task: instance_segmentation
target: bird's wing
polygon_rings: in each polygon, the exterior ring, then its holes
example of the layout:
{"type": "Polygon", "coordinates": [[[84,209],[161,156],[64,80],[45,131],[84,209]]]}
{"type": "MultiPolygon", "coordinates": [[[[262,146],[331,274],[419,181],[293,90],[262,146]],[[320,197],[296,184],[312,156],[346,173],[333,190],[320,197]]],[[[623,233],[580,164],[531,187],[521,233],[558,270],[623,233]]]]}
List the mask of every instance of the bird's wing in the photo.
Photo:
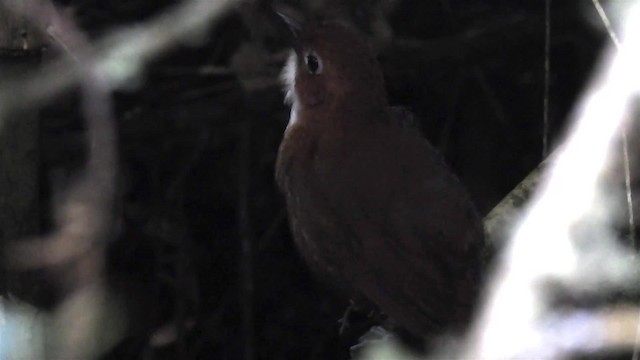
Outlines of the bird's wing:
{"type": "Polygon", "coordinates": [[[479,285],[480,257],[484,240],[481,222],[463,186],[447,167],[434,149],[415,132],[391,126],[368,138],[347,158],[344,171],[350,174],[344,177],[356,181],[343,187],[348,193],[334,192],[338,218],[350,219],[363,262],[367,264],[365,270],[359,268],[360,273],[353,275],[355,287],[375,303],[400,325],[414,333],[423,335],[461,324],[469,319],[473,304],[477,299],[479,285]]]}

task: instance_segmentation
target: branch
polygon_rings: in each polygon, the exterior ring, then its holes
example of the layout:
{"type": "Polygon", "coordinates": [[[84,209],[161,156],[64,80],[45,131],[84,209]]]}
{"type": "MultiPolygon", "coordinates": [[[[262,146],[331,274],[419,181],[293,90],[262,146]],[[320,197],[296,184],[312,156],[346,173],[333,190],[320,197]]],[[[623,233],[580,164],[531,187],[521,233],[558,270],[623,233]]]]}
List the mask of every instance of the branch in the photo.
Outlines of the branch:
{"type": "MultiPolygon", "coordinates": [[[[483,308],[474,325],[464,358],[483,358],[502,359],[528,355],[537,358],[555,358],[566,355],[570,349],[545,341],[544,333],[552,328],[540,326],[541,321],[549,318],[552,308],[549,283],[557,282],[570,289],[589,291],[606,291],[639,283],[638,261],[627,255],[629,250],[618,245],[612,230],[615,191],[604,187],[601,181],[605,173],[607,163],[614,152],[621,128],[632,112],[632,101],[640,91],[637,67],[640,59],[640,5],[634,5],[629,13],[620,51],[609,50],[602,65],[575,114],[575,124],[564,146],[560,149],[525,216],[508,245],[498,265],[483,308]]],[[[564,342],[576,341],[582,344],[610,344],[606,329],[595,327],[598,331],[579,333],[577,329],[590,329],[579,326],[573,326],[574,336],[569,332],[562,333],[564,342]]]]}
{"type": "MultiPolygon", "coordinates": [[[[209,25],[217,18],[223,15],[232,5],[240,3],[240,0],[192,0],[183,2],[169,10],[144,23],[116,31],[91,45],[76,50],[73,55],[82,61],[87,70],[79,66],[75,59],[63,59],[45,68],[39,73],[24,77],[5,79],[0,87],[0,114],[17,107],[32,106],[52,97],[61,92],[67,90],[79,82],[87,71],[100,75],[102,82],[113,90],[126,85],[128,81],[141,73],[145,64],[163,52],[182,42],[192,41],[206,31],[209,25]]],[[[49,34],[56,34],[56,30],[48,29],[49,34]]],[[[3,122],[0,117],[0,129],[3,122]]]]}

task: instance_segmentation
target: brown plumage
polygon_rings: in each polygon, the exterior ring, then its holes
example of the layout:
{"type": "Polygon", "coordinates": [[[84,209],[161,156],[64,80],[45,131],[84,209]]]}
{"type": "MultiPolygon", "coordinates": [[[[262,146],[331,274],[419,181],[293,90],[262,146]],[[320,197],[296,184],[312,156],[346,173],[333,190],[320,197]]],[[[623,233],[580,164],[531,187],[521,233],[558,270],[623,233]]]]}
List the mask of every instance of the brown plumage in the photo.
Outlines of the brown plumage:
{"type": "Polygon", "coordinates": [[[376,305],[396,324],[416,335],[425,336],[448,330],[456,330],[468,322],[479,288],[480,254],[484,240],[481,220],[474,209],[464,188],[443,162],[435,150],[414,127],[406,126],[408,113],[389,108],[382,75],[375,57],[362,36],[344,24],[326,21],[308,23],[300,29],[293,25],[295,49],[283,74],[288,90],[287,98],[292,106],[291,119],[279,149],[276,170],[277,181],[286,198],[291,229],[298,249],[310,266],[323,278],[343,291],[354,300],[364,299],[376,305]]]}

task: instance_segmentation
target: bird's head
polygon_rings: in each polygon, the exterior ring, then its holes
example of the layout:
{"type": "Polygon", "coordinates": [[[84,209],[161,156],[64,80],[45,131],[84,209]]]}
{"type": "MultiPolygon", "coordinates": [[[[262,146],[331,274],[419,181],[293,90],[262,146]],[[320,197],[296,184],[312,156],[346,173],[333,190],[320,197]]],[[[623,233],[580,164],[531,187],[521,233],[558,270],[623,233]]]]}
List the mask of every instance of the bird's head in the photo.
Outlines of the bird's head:
{"type": "Polygon", "coordinates": [[[362,34],[347,24],[337,21],[319,20],[306,22],[302,24],[284,15],[278,13],[282,24],[285,24],[288,32],[287,36],[294,50],[289,58],[282,75],[285,86],[287,102],[302,109],[308,109],[323,106],[333,107],[347,102],[357,104],[382,105],[387,104],[383,78],[377,60],[366,39],[362,34]]]}

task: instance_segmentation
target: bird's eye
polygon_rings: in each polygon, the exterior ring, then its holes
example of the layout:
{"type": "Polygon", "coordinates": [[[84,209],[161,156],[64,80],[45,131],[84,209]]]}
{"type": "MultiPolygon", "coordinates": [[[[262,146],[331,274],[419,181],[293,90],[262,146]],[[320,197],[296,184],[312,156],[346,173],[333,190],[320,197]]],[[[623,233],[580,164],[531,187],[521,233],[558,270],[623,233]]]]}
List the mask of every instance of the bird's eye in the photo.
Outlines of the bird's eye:
{"type": "Polygon", "coordinates": [[[305,57],[304,59],[307,70],[312,74],[320,74],[322,71],[322,64],[320,58],[314,53],[308,53],[305,57]]]}

